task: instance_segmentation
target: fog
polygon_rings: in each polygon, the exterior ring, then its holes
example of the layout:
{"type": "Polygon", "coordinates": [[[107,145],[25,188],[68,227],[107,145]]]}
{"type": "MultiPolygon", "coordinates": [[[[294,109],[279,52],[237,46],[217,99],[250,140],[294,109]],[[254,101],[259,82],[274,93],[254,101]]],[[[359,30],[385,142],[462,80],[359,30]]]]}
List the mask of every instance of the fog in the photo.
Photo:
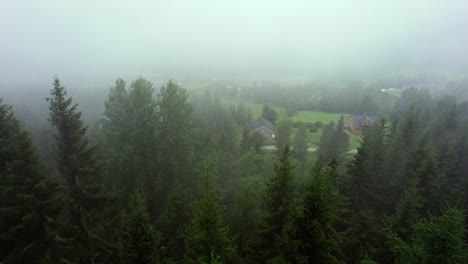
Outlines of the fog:
{"type": "Polygon", "coordinates": [[[96,83],[109,83],[117,77],[150,76],[197,76],[276,74],[311,75],[343,73],[373,75],[391,72],[414,71],[427,71],[464,73],[468,68],[468,30],[468,1],[432,1],[428,0],[398,1],[253,1],[249,0],[223,1],[206,0],[202,1],[110,1],[43,1],[0,1],[0,55],[1,87],[39,83],[50,83],[51,76],[58,74],[69,82],[86,81],[96,83]]]}

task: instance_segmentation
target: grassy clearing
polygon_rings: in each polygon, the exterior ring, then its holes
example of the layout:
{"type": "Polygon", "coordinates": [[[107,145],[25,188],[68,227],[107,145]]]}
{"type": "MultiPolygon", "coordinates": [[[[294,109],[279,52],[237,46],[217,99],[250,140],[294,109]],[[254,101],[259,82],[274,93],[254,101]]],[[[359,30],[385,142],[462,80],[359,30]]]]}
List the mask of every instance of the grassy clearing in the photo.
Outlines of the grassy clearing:
{"type": "MultiPolygon", "coordinates": [[[[255,119],[261,116],[263,107],[264,107],[264,104],[257,103],[245,101],[243,101],[244,105],[246,109],[250,109],[252,112],[252,118],[255,119]]],[[[236,99],[221,98],[221,103],[224,105],[233,105],[237,106],[240,102],[240,100],[236,99]]],[[[286,118],[286,110],[282,107],[274,106],[274,107],[278,114],[279,119],[283,119],[286,118]]]]}
{"type": "MultiPolygon", "coordinates": [[[[315,122],[320,121],[326,124],[332,121],[338,121],[342,114],[338,113],[328,113],[316,111],[299,111],[294,116],[290,118],[293,122],[315,122]]],[[[245,101],[243,101],[246,108],[252,110],[252,118],[255,119],[261,116],[263,104],[245,101]]],[[[313,133],[309,132],[307,134],[309,142],[309,147],[318,147],[318,146],[322,132],[322,129],[318,129],[318,131],[313,133]]],[[[357,135],[352,135],[350,139],[350,149],[355,149],[360,146],[361,136],[357,135]]],[[[241,101],[237,99],[222,98],[221,100],[222,104],[227,106],[232,105],[237,106],[241,101]]],[[[282,107],[274,106],[279,116],[279,120],[287,118],[285,109],[282,107]]],[[[293,129],[293,134],[290,140],[293,140],[297,129],[293,129]]],[[[343,114],[346,122],[349,115],[347,114],[343,114]]]]}
{"type": "Polygon", "coordinates": [[[350,139],[350,145],[349,143],[350,149],[357,149],[361,144],[362,136],[358,135],[352,135],[350,139]]]}
{"type": "MultiPolygon", "coordinates": [[[[328,123],[332,121],[338,121],[340,118],[342,114],[338,113],[329,113],[314,111],[298,111],[291,119],[295,122],[299,122],[297,121],[304,122],[315,122],[320,121],[324,123],[324,124],[328,123]]],[[[347,114],[344,114],[345,119],[346,118],[347,114]]]]}

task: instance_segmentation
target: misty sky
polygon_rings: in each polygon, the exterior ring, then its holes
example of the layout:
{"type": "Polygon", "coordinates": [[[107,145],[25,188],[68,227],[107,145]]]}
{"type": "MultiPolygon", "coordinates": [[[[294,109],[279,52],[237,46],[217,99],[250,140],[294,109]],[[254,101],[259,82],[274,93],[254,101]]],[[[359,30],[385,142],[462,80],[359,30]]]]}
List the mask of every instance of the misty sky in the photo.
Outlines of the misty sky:
{"type": "Polygon", "coordinates": [[[238,0],[234,1],[212,0],[185,1],[169,0],[154,1],[84,0],[75,1],[59,0],[0,0],[0,69],[3,83],[23,83],[40,79],[49,79],[54,74],[87,78],[99,76],[119,77],[123,74],[192,73],[241,73],[246,72],[308,74],[323,71],[356,70],[419,70],[468,71],[468,0],[462,0],[394,0],[384,1],[374,0],[360,1],[344,0],[274,1],[238,0]]]}

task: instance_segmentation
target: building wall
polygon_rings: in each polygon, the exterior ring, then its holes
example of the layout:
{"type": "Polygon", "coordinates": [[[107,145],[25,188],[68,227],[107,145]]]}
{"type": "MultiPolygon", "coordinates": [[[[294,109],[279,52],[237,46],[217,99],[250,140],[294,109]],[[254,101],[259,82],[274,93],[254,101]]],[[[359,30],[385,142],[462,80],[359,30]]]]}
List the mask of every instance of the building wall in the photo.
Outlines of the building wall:
{"type": "Polygon", "coordinates": [[[260,133],[263,137],[265,141],[265,143],[272,143],[274,140],[274,134],[262,127],[258,129],[251,132],[252,133],[256,133],[256,132],[260,133]]]}
{"type": "Polygon", "coordinates": [[[349,117],[348,122],[349,127],[351,128],[351,132],[356,135],[361,135],[362,133],[363,132],[359,129],[357,129],[354,125],[354,123],[352,117],[353,116],[349,117]]]}

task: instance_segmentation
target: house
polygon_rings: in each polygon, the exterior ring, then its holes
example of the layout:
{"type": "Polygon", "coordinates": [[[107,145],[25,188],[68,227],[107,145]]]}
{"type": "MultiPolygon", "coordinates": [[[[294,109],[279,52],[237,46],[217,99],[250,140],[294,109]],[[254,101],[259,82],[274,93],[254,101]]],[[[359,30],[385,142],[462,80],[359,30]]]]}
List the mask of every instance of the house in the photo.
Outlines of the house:
{"type": "Polygon", "coordinates": [[[258,132],[259,133],[264,137],[265,141],[269,142],[273,141],[275,137],[273,129],[273,124],[269,121],[261,117],[249,124],[249,131],[251,135],[258,132]]]}
{"type": "Polygon", "coordinates": [[[377,117],[373,115],[361,114],[363,115],[352,115],[350,116],[348,125],[352,133],[357,135],[361,135],[362,133],[373,125],[377,119],[377,117]]]}

